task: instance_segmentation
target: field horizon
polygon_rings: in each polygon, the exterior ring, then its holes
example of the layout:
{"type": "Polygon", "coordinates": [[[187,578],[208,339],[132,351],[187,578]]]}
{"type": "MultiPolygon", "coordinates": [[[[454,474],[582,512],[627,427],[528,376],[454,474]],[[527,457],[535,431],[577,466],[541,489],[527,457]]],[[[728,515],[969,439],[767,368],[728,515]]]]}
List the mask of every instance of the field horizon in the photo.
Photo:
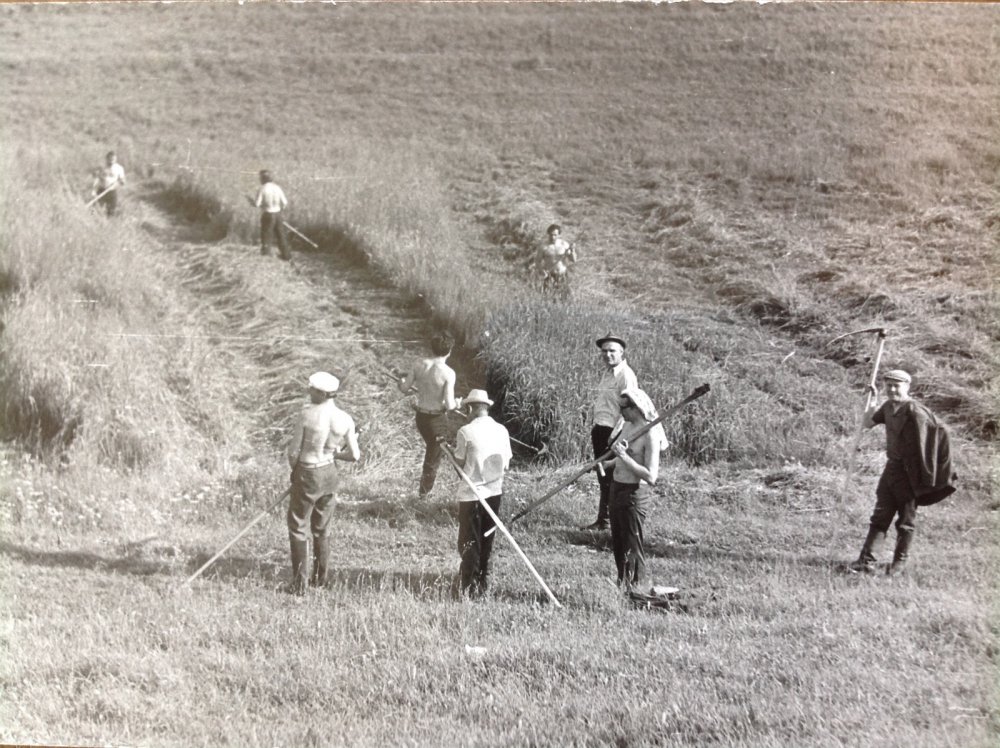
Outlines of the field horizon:
{"type": "Polygon", "coordinates": [[[999,7],[975,4],[193,4],[0,5],[0,83],[4,88],[0,253],[0,568],[3,572],[1,741],[15,744],[312,746],[357,745],[984,746],[1000,738],[996,440],[1000,423],[997,297],[999,7]],[[670,442],[646,527],[648,583],[680,588],[672,605],[643,610],[617,594],[608,535],[578,529],[595,518],[596,480],[589,474],[510,529],[563,606],[552,606],[509,546],[498,540],[490,593],[483,601],[455,600],[458,478],[444,470],[428,501],[415,500],[421,450],[410,407],[388,376],[423,353],[429,334],[445,326],[457,336],[458,395],[486,386],[512,435],[547,452],[516,447],[501,514],[506,519],[589,459],[589,397],[601,371],[593,339],[610,331],[624,335],[641,384],[663,409],[707,382],[712,391],[665,424],[670,442]],[[875,336],[833,337],[877,325],[889,330],[882,367],[912,371],[915,395],[948,423],[957,457],[960,493],[921,512],[909,573],[899,578],[841,574],[862,543],[885,453],[882,430],[864,434],[851,479],[844,474],[875,352],[875,336]],[[275,508],[191,586],[184,580],[282,495],[289,476],[281,453],[308,374],[323,368],[343,378],[338,401],[361,426],[362,462],[343,468],[332,535],[334,581],[300,599],[282,592],[290,572],[282,505],[275,508]],[[319,247],[294,239],[291,264],[256,252],[256,214],[245,202],[266,166],[290,196],[289,221],[319,247]],[[547,294],[523,268],[548,223],[558,222],[580,252],[565,295],[547,294]],[[92,170],[114,148],[128,173],[120,216],[86,210],[92,170]]]}

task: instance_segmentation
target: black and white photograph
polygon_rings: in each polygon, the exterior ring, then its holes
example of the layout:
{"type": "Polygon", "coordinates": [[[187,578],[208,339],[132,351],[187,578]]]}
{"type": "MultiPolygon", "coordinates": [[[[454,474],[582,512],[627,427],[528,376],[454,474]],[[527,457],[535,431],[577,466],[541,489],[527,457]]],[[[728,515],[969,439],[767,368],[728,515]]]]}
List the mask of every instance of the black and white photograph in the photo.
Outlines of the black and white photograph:
{"type": "Polygon", "coordinates": [[[223,1],[0,3],[0,746],[274,748],[501,746],[644,748],[990,748],[1000,744],[1000,465],[996,449],[1000,420],[1000,2],[223,1]]]}

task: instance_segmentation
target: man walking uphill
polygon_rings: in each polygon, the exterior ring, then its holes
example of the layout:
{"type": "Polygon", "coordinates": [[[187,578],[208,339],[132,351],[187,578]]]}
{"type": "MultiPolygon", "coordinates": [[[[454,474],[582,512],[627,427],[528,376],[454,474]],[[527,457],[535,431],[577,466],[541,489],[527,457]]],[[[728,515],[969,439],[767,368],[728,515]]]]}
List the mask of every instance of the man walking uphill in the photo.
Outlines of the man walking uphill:
{"type": "Polygon", "coordinates": [[[270,243],[273,237],[277,244],[280,258],[284,260],[290,260],[290,255],[284,229],[283,210],[287,207],[288,201],[281,187],[274,182],[269,171],[263,169],[259,175],[261,185],[254,202],[256,207],[261,208],[260,225],[260,231],[261,255],[270,255],[270,243]]]}
{"type": "Polygon", "coordinates": [[[870,527],[858,559],[848,567],[849,571],[870,573],[875,570],[878,555],[894,516],[898,516],[896,523],[897,537],[895,551],[888,572],[893,575],[903,570],[914,534],[917,507],[938,502],[955,491],[948,433],[932,412],[909,397],[911,378],[907,372],[899,369],[887,372],[883,379],[887,398],[881,407],[876,407],[877,392],[870,408],[865,412],[863,425],[869,429],[880,423],[885,426],[887,461],[876,490],[876,504],[870,519],[870,527]]]}
{"type": "MultiPolygon", "coordinates": [[[[611,435],[621,419],[620,396],[628,389],[638,389],[637,377],[624,359],[625,343],[623,339],[610,334],[596,341],[606,369],[599,382],[593,404],[593,424],[591,434],[594,457],[598,458],[608,451],[611,435]]],[[[613,468],[603,470],[598,468],[600,494],[597,521],[581,529],[596,530],[606,530],[609,523],[609,494],[613,478],[613,468]]]]}
{"type": "Polygon", "coordinates": [[[333,495],[337,485],[336,460],[358,461],[360,453],[353,419],[335,405],[333,399],[339,387],[339,379],[326,372],[317,372],[308,379],[310,403],[304,406],[297,419],[287,453],[289,464],[292,468],[290,497],[287,519],[290,542],[292,570],[291,593],[301,595],[306,590],[307,532],[312,534],[314,560],[311,583],[321,588],[326,582],[329,555],[327,528],[333,512],[333,495]]]}
{"type": "Polygon", "coordinates": [[[469,423],[459,430],[456,438],[455,459],[475,487],[475,491],[463,481],[459,490],[459,528],[458,549],[461,556],[460,577],[462,593],[478,597],[486,591],[489,562],[495,534],[485,535],[494,525],[493,519],[481,504],[477,495],[483,498],[496,515],[500,510],[503,478],[512,456],[511,445],[507,429],[489,416],[488,411],[493,402],[483,390],[473,388],[463,402],[469,407],[469,423]]]}
{"type": "Polygon", "coordinates": [[[456,409],[459,404],[454,395],[456,376],[454,371],[446,362],[453,346],[453,339],[449,333],[441,332],[433,337],[430,342],[432,356],[418,360],[398,383],[398,388],[405,393],[416,390],[416,427],[426,445],[418,494],[419,498],[424,498],[433,488],[442,456],[438,438],[447,436],[447,412],[456,409]]]}

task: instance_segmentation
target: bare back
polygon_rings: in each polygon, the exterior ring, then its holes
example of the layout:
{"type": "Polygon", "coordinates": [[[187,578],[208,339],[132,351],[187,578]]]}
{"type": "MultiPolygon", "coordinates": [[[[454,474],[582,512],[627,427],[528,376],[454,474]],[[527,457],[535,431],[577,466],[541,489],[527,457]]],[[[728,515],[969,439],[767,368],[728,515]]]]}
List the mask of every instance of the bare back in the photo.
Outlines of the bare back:
{"type": "Polygon", "coordinates": [[[417,398],[416,407],[428,411],[440,411],[451,410],[456,407],[454,392],[456,376],[454,370],[440,357],[418,360],[399,387],[404,390],[415,389],[417,398]]]}
{"type": "Polygon", "coordinates": [[[354,420],[345,412],[336,407],[331,399],[318,404],[311,404],[304,407],[300,414],[289,449],[289,458],[296,457],[298,462],[307,465],[322,464],[334,459],[333,455],[345,446],[349,446],[355,432],[354,420]]]}

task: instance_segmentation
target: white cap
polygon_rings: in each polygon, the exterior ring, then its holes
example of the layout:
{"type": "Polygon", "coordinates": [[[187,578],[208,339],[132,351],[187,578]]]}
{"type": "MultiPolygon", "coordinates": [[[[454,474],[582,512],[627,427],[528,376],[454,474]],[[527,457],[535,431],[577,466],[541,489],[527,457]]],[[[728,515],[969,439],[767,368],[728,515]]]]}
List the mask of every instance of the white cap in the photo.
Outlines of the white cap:
{"type": "Polygon", "coordinates": [[[329,394],[335,393],[339,388],[339,380],[333,374],[321,371],[315,373],[309,377],[308,383],[310,387],[319,391],[329,394]]]}
{"type": "Polygon", "coordinates": [[[911,375],[902,369],[889,370],[884,376],[883,379],[887,381],[897,381],[907,383],[911,383],[911,375]]]}

